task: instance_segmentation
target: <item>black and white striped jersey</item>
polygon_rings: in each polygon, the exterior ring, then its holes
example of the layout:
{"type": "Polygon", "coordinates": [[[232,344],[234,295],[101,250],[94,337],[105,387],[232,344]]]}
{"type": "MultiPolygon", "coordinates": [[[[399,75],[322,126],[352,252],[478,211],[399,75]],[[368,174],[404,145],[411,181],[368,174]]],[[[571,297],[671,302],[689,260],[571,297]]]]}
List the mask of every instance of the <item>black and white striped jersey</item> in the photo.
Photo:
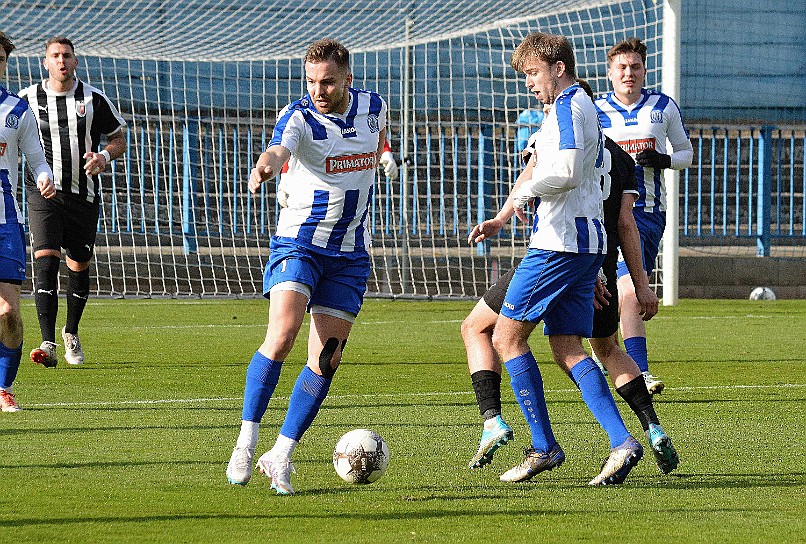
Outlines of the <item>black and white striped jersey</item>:
{"type": "Polygon", "coordinates": [[[98,89],[77,79],[69,91],[60,93],[50,89],[46,80],[22,90],[18,95],[27,101],[38,121],[40,138],[48,163],[52,167],[55,185],[59,191],[80,196],[91,202],[98,202],[100,197],[100,181],[97,176],[87,176],[83,168],[86,161],[83,157],[87,151],[97,152],[102,135],[111,135],[127,125],[110,100],[98,89]]]}

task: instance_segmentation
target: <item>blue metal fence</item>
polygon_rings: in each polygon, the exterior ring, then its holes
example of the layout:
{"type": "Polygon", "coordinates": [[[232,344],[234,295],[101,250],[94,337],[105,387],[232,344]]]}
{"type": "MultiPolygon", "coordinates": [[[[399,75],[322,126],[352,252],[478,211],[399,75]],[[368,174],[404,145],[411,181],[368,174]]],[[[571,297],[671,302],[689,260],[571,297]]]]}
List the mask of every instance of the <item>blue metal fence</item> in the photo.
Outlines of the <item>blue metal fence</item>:
{"type": "MultiPolygon", "coordinates": [[[[105,175],[104,209],[99,222],[99,231],[181,236],[185,254],[195,253],[199,236],[231,238],[234,245],[245,239],[253,240],[270,232],[279,212],[272,184],[265,184],[257,197],[248,194],[248,172],[268,139],[265,133],[256,134],[249,128],[199,123],[151,128],[136,127],[128,132],[126,157],[113,163],[110,173],[105,175]]],[[[778,243],[795,244],[806,242],[806,128],[760,127],[693,127],[690,132],[695,152],[692,166],[681,174],[680,201],[680,245],[756,245],[758,256],[769,255],[771,246],[778,243]]],[[[472,225],[497,213],[522,167],[519,154],[514,151],[515,130],[476,125],[423,129],[413,137],[414,152],[405,158],[411,167],[407,191],[402,180],[379,179],[370,216],[372,235],[392,236],[408,225],[410,236],[458,245],[464,241],[472,225]],[[406,221],[399,214],[408,209],[406,221]]],[[[495,240],[478,245],[477,253],[483,256],[508,239],[528,237],[529,226],[516,221],[495,240]]]]}
{"type": "Polygon", "coordinates": [[[735,240],[739,243],[755,241],[758,256],[770,256],[771,246],[777,243],[803,243],[806,239],[806,156],[806,132],[803,127],[793,128],[762,127],[701,127],[691,130],[691,136],[695,151],[694,164],[682,175],[681,200],[681,244],[723,243],[727,240],[735,240]]]}

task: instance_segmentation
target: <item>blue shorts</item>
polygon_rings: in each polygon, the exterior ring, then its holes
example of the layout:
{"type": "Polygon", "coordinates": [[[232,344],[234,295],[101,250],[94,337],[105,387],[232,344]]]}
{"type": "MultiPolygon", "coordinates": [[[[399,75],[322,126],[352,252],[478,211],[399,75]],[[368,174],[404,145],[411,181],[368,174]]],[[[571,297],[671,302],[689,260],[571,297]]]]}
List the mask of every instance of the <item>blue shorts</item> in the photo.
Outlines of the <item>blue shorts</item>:
{"type": "Polygon", "coordinates": [[[530,249],[517,268],[507,291],[500,314],[516,321],[544,322],[544,335],[576,335],[588,338],[592,335],[594,306],[594,283],[604,258],[604,254],[570,253],[530,249]]]}
{"type": "MultiPolygon", "coordinates": [[[[640,236],[641,248],[643,260],[643,265],[648,274],[651,274],[654,269],[666,223],[666,217],[665,212],[653,213],[645,213],[641,207],[637,207],[633,209],[633,213],[640,236]]],[[[620,250],[619,253],[617,274],[619,278],[629,274],[628,269],[620,250]]]]}
{"type": "Polygon", "coordinates": [[[368,254],[334,256],[321,253],[311,248],[299,244],[288,238],[272,237],[270,245],[271,253],[264,272],[263,287],[264,297],[270,298],[270,291],[273,286],[282,282],[298,282],[311,287],[311,297],[307,306],[317,305],[343,311],[357,315],[361,307],[370,271],[370,260],[368,254]]]}
{"type": "Polygon", "coordinates": [[[26,247],[24,230],[22,225],[17,223],[9,223],[5,224],[0,224],[0,281],[7,283],[21,284],[26,279],[26,247]]]}

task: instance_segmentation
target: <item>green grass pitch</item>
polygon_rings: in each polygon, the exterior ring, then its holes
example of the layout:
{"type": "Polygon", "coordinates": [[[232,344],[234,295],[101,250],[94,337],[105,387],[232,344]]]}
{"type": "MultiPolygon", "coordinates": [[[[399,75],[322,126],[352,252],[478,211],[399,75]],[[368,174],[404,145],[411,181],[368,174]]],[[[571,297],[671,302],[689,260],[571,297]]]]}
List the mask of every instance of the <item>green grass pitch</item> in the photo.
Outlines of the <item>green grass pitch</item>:
{"type": "MultiPolygon", "coordinates": [[[[91,300],[80,330],[89,361],[82,367],[41,368],[28,361],[27,353],[39,340],[32,299],[22,301],[26,328],[25,355],[14,390],[25,411],[1,415],[0,530],[4,542],[416,542],[803,542],[806,531],[806,425],[806,301],[681,301],[680,306],[665,308],[649,323],[651,370],[667,382],[667,390],[656,399],[656,410],[681,454],[680,469],[668,476],[660,475],[649,452],[621,487],[587,488],[607,453],[608,443],[570,381],[550,360],[546,339],[535,333],[531,343],[541,366],[553,428],[568,457],[565,465],[523,484],[502,484],[497,476],[521,459],[521,448],[529,446],[529,432],[504,378],[504,415],[515,429],[515,442],[498,451],[491,466],[473,472],[466,468],[480,435],[480,422],[466,367],[459,326],[473,302],[367,301],[359,317],[330,394],[317,419],[294,454],[296,497],[275,496],[267,479],[256,473],[248,487],[229,486],[223,473],[238,431],[245,367],[264,336],[268,304],[261,300],[91,300]],[[371,486],[351,486],[338,479],[331,464],[332,448],[344,431],[365,426],[382,433],[392,450],[387,475],[371,486]]],[[[287,362],[262,426],[257,455],[272,446],[304,357],[304,334],[287,362]]],[[[646,445],[637,419],[619,398],[618,403],[629,429],[646,445]]]]}

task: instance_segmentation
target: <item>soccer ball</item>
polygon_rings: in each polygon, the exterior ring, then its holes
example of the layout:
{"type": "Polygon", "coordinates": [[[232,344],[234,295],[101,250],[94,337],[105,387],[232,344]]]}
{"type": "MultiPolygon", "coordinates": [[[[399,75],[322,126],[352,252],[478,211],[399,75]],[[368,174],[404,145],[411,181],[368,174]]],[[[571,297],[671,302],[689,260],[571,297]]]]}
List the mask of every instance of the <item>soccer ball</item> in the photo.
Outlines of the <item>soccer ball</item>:
{"type": "Polygon", "coordinates": [[[385,472],[388,466],[390,457],[388,446],[382,437],[375,432],[367,429],[355,429],[344,434],[337,443],[333,455],[333,463],[337,474],[348,483],[363,484],[369,484],[378,480],[385,472]]]}
{"type": "Polygon", "coordinates": [[[768,287],[757,287],[750,293],[749,300],[776,300],[776,296],[772,289],[768,287]]]}

